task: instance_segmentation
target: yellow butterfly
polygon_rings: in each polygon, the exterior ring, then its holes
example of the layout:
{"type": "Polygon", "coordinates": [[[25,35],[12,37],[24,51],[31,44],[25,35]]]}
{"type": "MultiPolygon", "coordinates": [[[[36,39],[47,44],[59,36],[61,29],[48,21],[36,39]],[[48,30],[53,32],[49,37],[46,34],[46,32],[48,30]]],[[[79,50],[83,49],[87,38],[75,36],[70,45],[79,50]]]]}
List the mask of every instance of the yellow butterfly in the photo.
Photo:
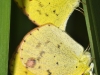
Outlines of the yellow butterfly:
{"type": "Polygon", "coordinates": [[[50,23],[58,27],[63,30],[65,30],[67,21],[69,17],[72,13],[77,6],[78,8],[80,0],[15,0],[20,8],[24,11],[24,12],[29,18],[29,19],[37,25],[39,26],[50,23]]]}
{"type": "MultiPolygon", "coordinates": [[[[45,1],[39,0],[15,0],[18,4],[28,16],[30,19],[32,21],[40,26],[47,23],[51,23],[63,30],[65,30],[66,24],[68,19],[70,15],[79,4],[79,0],[65,1],[66,0],[58,1],[50,1],[52,0],[48,1],[50,0],[43,2],[45,1]],[[62,12],[63,11],[65,12],[62,12]]],[[[74,62],[74,60],[78,62],[79,61],[83,63],[79,63],[77,64],[79,67],[75,70],[69,70],[68,72],[73,72],[72,74],[70,73],[69,74],[67,73],[67,75],[81,75],[83,73],[85,75],[90,75],[89,70],[90,72],[89,62],[90,64],[91,57],[89,52],[84,53],[82,46],[78,45],[77,47],[78,42],[77,44],[76,41],[74,46],[70,49],[72,53],[68,56],[72,58],[67,61],[67,62],[73,60],[74,62]],[[73,54],[75,55],[71,55],[72,54],[73,54]],[[75,59],[74,57],[75,56],[75,59]],[[81,58],[78,58],[79,57],[81,58]]],[[[14,75],[25,75],[25,73],[29,74],[30,75],[34,75],[32,74],[38,71],[37,69],[37,71],[33,71],[33,69],[31,69],[27,70],[27,67],[29,67],[33,65],[33,68],[36,63],[35,60],[32,58],[29,58],[25,55],[27,57],[21,56],[25,58],[25,60],[23,61],[24,67],[21,62],[21,61],[23,58],[20,59],[20,55],[19,51],[17,55],[16,53],[15,60],[13,61],[11,61],[11,65],[15,65],[13,66],[11,66],[11,71],[15,71],[11,74],[14,75]],[[29,59],[34,60],[34,64],[32,61],[29,61],[31,60],[29,59]],[[27,61],[25,64],[24,62],[26,59],[27,61]],[[17,64],[19,63],[20,65],[17,64]]],[[[46,74],[51,74],[50,70],[47,70],[45,73],[46,74]]],[[[69,42],[73,43],[73,39],[70,39],[69,42]]],[[[76,65],[75,65],[71,63],[73,67],[76,66],[76,65]]],[[[37,47],[39,47],[40,43],[38,43],[37,47]]],[[[44,74],[44,72],[43,70],[43,73],[42,73],[38,75],[44,74]]],[[[54,70],[53,72],[56,74],[56,73],[54,70]]],[[[48,43],[49,43],[49,41],[45,42],[48,43]]],[[[67,69],[69,68],[70,69],[69,65],[67,69]]],[[[59,45],[56,47],[60,47],[59,45]]],[[[45,52],[41,52],[41,54],[43,53],[45,52]]],[[[42,30],[45,32],[47,31],[42,30]]],[[[50,38],[53,39],[53,38],[54,37],[50,38]]],[[[43,48],[45,48],[44,45],[43,48]]],[[[59,62],[55,63],[58,64],[58,63],[59,62]]],[[[58,36],[57,38],[59,39],[58,36]]],[[[28,45],[24,46],[25,47],[28,45]]],[[[24,53],[26,52],[21,52],[24,53]]],[[[40,59],[39,57],[38,60],[40,59]]],[[[51,54],[50,56],[52,56],[51,54]]],[[[38,68],[40,68],[39,66],[38,68]]],[[[25,40],[24,41],[25,43],[25,40]]],[[[71,47],[71,44],[70,45],[71,47]]]]}
{"type": "Polygon", "coordinates": [[[25,36],[18,49],[20,52],[20,57],[21,61],[26,68],[31,72],[36,75],[60,75],[58,74],[63,75],[87,75],[87,74],[89,75],[90,68],[89,66],[91,59],[90,53],[89,52],[85,52],[82,50],[84,50],[82,46],[76,42],[67,34],[63,31],[52,25],[45,25],[41,27],[39,27],[34,29],[25,36]]]}

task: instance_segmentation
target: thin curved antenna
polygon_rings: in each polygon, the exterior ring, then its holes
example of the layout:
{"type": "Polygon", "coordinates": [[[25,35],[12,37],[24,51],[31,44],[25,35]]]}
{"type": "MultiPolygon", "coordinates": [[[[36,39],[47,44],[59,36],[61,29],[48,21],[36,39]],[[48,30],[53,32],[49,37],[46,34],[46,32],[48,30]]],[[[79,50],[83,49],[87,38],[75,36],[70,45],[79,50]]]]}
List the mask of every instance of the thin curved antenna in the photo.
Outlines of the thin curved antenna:
{"type": "Polygon", "coordinates": [[[80,0],[79,2],[86,5],[86,3],[80,0]]]}
{"type": "Polygon", "coordinates": [[[88,45],[84,52],[86,52],[90,50],[90,45],[88,45]]]}
{"type": "Polygon", "coordinates": [[[79,9],[74,9],[78,11],[84,15],[84,12],[79,9]]]}

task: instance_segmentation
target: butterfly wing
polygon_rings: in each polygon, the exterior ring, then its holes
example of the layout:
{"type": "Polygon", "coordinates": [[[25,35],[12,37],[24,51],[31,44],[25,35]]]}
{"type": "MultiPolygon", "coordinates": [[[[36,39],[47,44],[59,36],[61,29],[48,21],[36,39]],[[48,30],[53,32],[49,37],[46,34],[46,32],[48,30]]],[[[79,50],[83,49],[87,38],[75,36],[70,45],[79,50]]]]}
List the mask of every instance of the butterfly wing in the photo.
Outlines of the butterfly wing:
{"type": "Polygon", "coordinates": [[[35,75],[29,71],[22,63],[20,57],[20,55],[18,51],[16,51],[13,55],[10,61],[10,71],[12,75],[27,75],[25,74],[30,75],[35,75]]]}
{"type": "Polygon", "coordinates": [[[36,28],[27,34],[24,38],[20,45],[20,46],[18,50],[20,50],[20,57],[22,62],[25,67],[27,67],[28,70],[37,75],[44,75],[51,74],[56,75],[60,74],[67,75],[65,74],[70,75],[80,75],[84,73],[89,67],[90,66],[88,66],[82,62],[80,62],[80,57],[79,59],[80,54],[76,54],[75,51],[77,51],[78,48],[78,51],[82,51],[83,49],[83,47],[76,42],[67,34],[61,30],[56,27],[52,25],[47,25],[40,27],[36,28]],[[71,38],[72,42],[69,42],[69,41],[71,38]]]}
{"type": "Polygon", "coordinates": [[[69,17],[76,7],[78,7],[79,3],[79,0],[45,0],[47,1],[41,0],[15,0],[19,6],[19,7],[23,8],[22,9],[32,22],[33,22],[39,26],[49,23],[50,23],[58,27],[60,27],[60,29],[65,30],[67,21],[69,17]]]}

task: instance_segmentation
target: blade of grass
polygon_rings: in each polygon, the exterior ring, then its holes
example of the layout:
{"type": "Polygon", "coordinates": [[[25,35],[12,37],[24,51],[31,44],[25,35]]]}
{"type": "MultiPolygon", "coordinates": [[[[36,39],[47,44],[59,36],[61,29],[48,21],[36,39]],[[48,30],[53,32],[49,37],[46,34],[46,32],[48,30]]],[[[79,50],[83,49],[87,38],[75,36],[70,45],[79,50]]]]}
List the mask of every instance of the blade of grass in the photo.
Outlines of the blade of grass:
{"type": "Polygon", "coordinates": [[[0,75],[8,75],[8,71],[7,73],[8,69],[8,57],[9,43],[9,36],[10,22],[10,10],[11,6],[9,5],[11,5],[11,1],[9,0],[0,0],[0,75]]]}
{"type": "Polygon", "coordinates": [[[100,26],[100,14],[99,16],[100,12],[100,9],[99,11],[100,6],[99,2],[100,4],[100,0],[84,0],[82,1],[86,3],[86,5],[83,4],[83,6],[85,13],[84,11],[85,15],[85,16],[87,27],[89,37],[91,49],[92,57],[94,58],[93,61],[95,65],[94,69],[95,67],[95,71],[96,75],[100,75],[100,64],[99,66],[100,62],[100,28],[99,30],[100,26]]]}

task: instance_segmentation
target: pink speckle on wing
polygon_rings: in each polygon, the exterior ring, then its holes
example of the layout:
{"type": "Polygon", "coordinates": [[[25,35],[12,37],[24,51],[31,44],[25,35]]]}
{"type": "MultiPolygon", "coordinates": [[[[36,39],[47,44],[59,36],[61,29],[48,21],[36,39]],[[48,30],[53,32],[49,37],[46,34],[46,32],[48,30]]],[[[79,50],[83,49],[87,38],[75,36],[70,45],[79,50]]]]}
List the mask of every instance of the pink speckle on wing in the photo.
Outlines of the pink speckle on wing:
{"type": "Polygon", "coordinates": [[[37,61],[33,58],[29,58],[26,63],[26,67],[34,68],[33,67],[35,66],[36,62],[37,61]]]}

